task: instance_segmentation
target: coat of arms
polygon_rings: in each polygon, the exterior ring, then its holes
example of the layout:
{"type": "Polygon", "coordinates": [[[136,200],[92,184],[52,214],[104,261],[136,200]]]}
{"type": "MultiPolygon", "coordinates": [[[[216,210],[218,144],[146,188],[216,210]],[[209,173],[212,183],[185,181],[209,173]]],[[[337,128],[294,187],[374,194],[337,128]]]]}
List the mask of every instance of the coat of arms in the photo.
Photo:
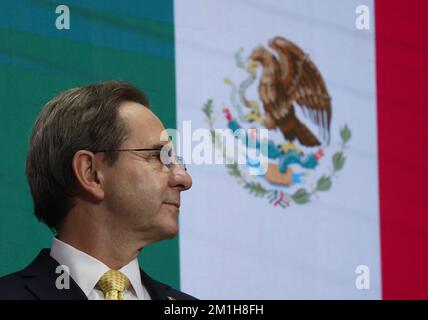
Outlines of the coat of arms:
{"type": "MultiPolygon", "coordinates": [[[[241,140],[246,148],[246,166],[262,169],[257,175],[247,175],[236,161],[226,164],[229,174],[236,178],[238,183],[255,196],[267,198],[273,206],[285,208],[293,203],[300,204],[308,203],[314,195],[331,189],[334,176],[345,166],[347,144],[351,138],[351,132],[346,124],[340,130],[340,138],[332,144],[331,125],[333,112],[332,100],[322,76],[315,64],[304,51],[292,42],[282,37],[277,36],[268,41],[269,49],[261,45],[253,49],[247,60],[242,59],[243,49],[239,49],[235,55],[236,66],[247,75],[239,84],[228,78],[224,79],[225,84],[230,87],[229,103],[223,103],[222,109],[228,128],[235,132],[240,129],[249,129],[247,135],[236,135],[236,139],[241,140]],[[249,149],[260,149],[263,144],[267,161],[264,166],[252,158],[249,149]],[[275,132],[276,139],[260,140],[252,132],[262,128],[275,132]],[[247,98],[247,92],[253,85],[257,86],[258,99],[247,98]],[[329,150],[332,158],[326,159],[326,151],[330,148],[335,150],[329,150]],[[317,135],[312,129],[318,129],[317,135]],[[299,118],[297,107],[301,115],[299,118]],[[324,165],[320,166],[321,161],[324,165]]],[[[210,98],[202,108],[213,136],[213,142],[218,149],[223,142],[217,138],[214,128],[214,101],[210,98]]]]}

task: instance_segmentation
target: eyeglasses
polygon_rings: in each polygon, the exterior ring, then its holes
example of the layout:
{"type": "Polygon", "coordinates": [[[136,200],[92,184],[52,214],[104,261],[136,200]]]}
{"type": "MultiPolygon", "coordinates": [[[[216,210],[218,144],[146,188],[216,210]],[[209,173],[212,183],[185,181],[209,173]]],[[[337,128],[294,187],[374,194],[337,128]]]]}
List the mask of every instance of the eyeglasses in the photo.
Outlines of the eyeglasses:
{"type": "Polygon", "coordinates": [[[187,168],[183,157],[175,155],[172,151],[173,151],[172,147],[163,146],[162,148],[139,148],[129,149],[101,150],[91,151],[94,153],[101,153],[116,152],[149,151],[159,151],[160,153],[161,162],[169,169],[174,169],[176,165],[187,172],[187,168]]]}

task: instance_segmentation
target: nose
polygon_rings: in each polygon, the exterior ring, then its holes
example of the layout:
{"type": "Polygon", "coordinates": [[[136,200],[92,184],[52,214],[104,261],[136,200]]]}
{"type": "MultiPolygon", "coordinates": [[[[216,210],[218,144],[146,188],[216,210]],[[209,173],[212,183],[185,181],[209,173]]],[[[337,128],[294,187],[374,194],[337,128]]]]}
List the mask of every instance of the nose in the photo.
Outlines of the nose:
{"type": "Polygon", "coordinates": [[[192,179],[190,175],[184,168],[176,166],[171,172],[169,180],[169,183],[170,187],[179,189],[181,191],[185,191],[191,188],[192,184],[192,179]]]}

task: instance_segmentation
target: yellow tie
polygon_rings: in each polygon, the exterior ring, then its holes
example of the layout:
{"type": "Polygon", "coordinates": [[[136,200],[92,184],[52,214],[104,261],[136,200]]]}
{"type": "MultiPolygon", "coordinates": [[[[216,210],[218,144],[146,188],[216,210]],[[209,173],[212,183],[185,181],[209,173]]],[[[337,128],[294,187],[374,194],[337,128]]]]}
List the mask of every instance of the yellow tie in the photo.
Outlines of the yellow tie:
{"type": "Polygon", "coordinates": [[[104,294],[105,300],[124,300],[124,294],[125,290],[129,287],[129,280],[124,274],[119,271],[110,270],[103,274],[103,275],[100,279],[97,284],[97,288],[99,288],[104,294]]]}

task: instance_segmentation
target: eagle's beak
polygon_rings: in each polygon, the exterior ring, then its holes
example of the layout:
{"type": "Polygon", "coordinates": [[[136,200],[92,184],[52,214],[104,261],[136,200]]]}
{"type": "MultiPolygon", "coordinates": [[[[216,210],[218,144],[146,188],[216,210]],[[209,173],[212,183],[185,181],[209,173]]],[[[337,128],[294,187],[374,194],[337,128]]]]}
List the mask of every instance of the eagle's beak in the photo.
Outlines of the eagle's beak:
{"type": "Polygon", "coordinates": [[[261,65],[258,61],[253,60],[250,58],[246,64],[245,69],[246,67],[246,70],[255,76],[257,68],[261,65]]]}

